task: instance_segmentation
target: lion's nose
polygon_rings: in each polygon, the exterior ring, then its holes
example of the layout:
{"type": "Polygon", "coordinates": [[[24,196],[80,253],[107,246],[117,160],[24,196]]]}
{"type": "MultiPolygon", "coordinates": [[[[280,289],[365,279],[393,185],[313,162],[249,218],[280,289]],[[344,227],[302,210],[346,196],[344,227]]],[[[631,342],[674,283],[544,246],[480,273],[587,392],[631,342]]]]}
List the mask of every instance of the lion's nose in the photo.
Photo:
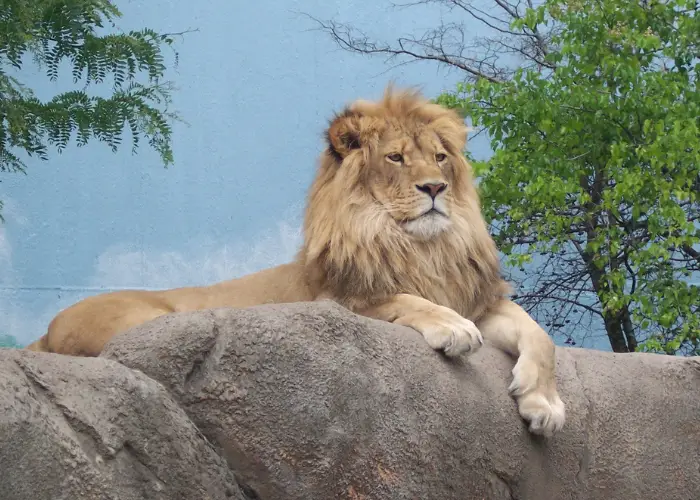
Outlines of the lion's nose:
{"type": "Polygon", "coordinates": [[[420,185],[416,185],[416,188],[420,191],[430,195],[434,200],[438,194],[444,191],[447,187],[447,183],[427,183],[420,185]]]}

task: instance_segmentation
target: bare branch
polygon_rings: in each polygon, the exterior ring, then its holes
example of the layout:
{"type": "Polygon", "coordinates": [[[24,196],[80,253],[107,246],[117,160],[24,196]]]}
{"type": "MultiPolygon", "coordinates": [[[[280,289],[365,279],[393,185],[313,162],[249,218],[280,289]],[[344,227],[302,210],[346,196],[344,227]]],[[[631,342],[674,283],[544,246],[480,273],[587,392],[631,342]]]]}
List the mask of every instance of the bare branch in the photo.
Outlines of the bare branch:
{"type": "Polygon", "coordinates": [[[691,246],[689,245],[684,245],[681,247],[681,251],[688,256],[692,258],[698,263],[700,264],[700,253],[691,246]]]}
{"type": "Polygon", "coordinates": [[[394,44],[375,40],[357,28],[334,20],[322,21],[308,14],[303,14],[313,21],[320,30],[328,34],[338,47],[348,51],[364,55],[384,55],[388,62],[398,58],[404,59],[400,64],[422,61],[432,61],[462,70],[469,79],[485,79],[492,82],[501,82],[508,79],[514,71],[504,60],[503,55],[508,52],[535,64],[540,68],[554,69],[554,65],[544,59],[548,52],[548,37],[527,27],[517,31],[510,28],[511,21],[521,18],[519,10],[520,2],[512,4],[505,0],[493,0],[493,6],[501,12],[502,16],[492,14],[470,0],[416,0],[392,5],[398,8],[407,8],[420,5],[435,4],[465,15],[462,21],[457,15],[455,21],[441,24],[419,36],[405,36],[397,38],[394,44]],[[481,24],[500,37],[473,37],[468,26],[469,21],[481,24]]]}
{"type": "Polygon", "coordinates": [[[413,61],[434,61],[458,68],[473,77],[482,78],[495,83],[503,81],[503,76],[499,75],[500,71],[488,57],[477,59],[463,55],[465,49],[463,31],[455,45],[460,47],[458,53],[453,53],[446,48],[446,39],[455,32],[460,32],[461,28],[455,25],[443,25],[437,29],[429,31],[420,39],[403,37],[397,40],[397,46],[393,47],[387,44],[381,44],[374,42],[364,33],[347,25],[333,21],[324,22],[308,15],[307,16],[318,24],[319,28],[329,34],[338,46],[348,51],[366,55],[387,55],[389,60],[401,56],[407,56],[413,61]]]}
{"type": "Polygon", "coordinates": [[[549,299],[554,300],[558,302],[563,302],[571,304],[586,310],[591,313],[602,318],[600,310],[574,299],[569,298],[556,295],[541,294],[533,293],[528,293],[530,294],[519,295],[518,298],[526,302],[529,299],[541,299],[539,300],[549,299]]]}

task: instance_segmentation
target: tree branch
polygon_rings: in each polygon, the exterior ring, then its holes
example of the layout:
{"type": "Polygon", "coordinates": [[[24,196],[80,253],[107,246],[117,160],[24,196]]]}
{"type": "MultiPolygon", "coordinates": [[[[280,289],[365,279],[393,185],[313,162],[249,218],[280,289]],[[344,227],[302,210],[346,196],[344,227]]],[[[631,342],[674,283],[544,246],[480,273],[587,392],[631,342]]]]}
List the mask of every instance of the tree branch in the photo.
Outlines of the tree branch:
{"type": "Polygon", "coordinates": [[[449,30],[456,30],[455,25],[444,25],[440,28],[427,33],[422,39],[408,38],[398,38],[396,48],[389,45],[380,45],[373,41],[364,33],[347,25],[333,21],[324,22],[307,14],[303,14],[318,24],[320,30],[329,34],[334,41],[342,48],[349,51],[365,55],[386,55],[390,59],[400,56],[408,56],[414,61],[434,61],[458,68],[475,78],[483,78],[495,84],[504,80],[498,76],[499,70],[493,64],[488,62],[488,57],[477,59],[451,53],[445,50],[444,40],[449,30]],[[422,52],[414,50],[411,46],[422,49],[422,52]]]}

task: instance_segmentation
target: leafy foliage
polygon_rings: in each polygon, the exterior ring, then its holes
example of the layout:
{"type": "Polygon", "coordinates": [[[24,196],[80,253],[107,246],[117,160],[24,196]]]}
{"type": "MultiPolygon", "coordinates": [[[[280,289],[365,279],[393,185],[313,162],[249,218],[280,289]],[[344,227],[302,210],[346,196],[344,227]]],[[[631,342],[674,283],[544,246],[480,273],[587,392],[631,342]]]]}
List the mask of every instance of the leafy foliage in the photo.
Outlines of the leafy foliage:
{"type": "Polygon", "coordinates": [[[487,162],[476,162],[485,214],[510,265],[525,268],[533,255],[543,256],[546,265],[539,268],[530,292],[519,298],[531,304],[554,303],[584,310],[602,319],[613,350],[620,352],[639,350],[700,355],[700,287],[690,282],[700,274],[700,98],[697,84],[700,65],[700,22],[696,0],[600,0],[593,2],[549,0],[513,21],[510,29],[552,34],[541,66],[517,69],[509,80],[477,79],[440,96],[439,102],[462,110],[491,135],[494,154],[487,162]]]}
{"type": "Polygon", "coordinates": [[[102,27],[122,15],[110,0],[0,0],[0,172],[22,172],[27,167],[19,152],[44,160],[48,159],[48,146],[53,145],[60,152],[68,145],[74,132],[80,147],[93,138],[104,142],[115,152],[122,142],[121,133],[127,126],[132,136],[132,151],[136,151],[142,137],[158,152],[165,166],[173,162],[170,121],[178,118],[168,110],[170,87],[160,81],[166,69],[161,47],[173,44],[173,35],[159,34],[149,29],[113,34],[98,34],[102,27]],[[45,70],[51,80],[57,80],[61,63],[67,61],[71,66],[74,83],[84,80],[84,85],[99,84],[112,80],[112,91],[109,97],[90,96],[83,89],[63,93],[44,103],[13,74],[22,69],[28,55],[45,70]],[[138,81],[139,75],[145,75],[145,81],[138,81]]]}

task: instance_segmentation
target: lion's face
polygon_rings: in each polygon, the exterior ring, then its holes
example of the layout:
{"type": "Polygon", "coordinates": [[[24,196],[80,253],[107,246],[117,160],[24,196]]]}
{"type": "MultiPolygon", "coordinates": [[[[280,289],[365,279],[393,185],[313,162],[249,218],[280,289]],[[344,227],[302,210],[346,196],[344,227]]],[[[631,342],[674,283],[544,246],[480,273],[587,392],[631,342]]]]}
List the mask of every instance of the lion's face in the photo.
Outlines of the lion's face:
{"type": "Polygon", "coordinates": [[[421,127],[409,133],[405,130],[390,127],[379,136],[377,147],[369,152],[368,188],[377,202],[391,217],[401,229],[414,236],[423,239],[429,239],[449,229],[451,220],[453,198],[452,194],[453,170],[450,154],[442,144],[438,135],[427,127],[421,127]]]}
{"type": "Polygon", "coordinates": [[[397,91],[390,87],[379,101],[357,100],[333,117],[326,132],[327,148],[321,155],[319,167],[308,195],[304,221],[304,242],[299,257],[315,297],[332,297],[355,311],[398,293],[413,294],[443,305],[462,304],[464,313],[479,313],[483,297],[480,290],[501,288],[498,255],[480,211],[479,197],[474,185],[470,167],[464,155],[468,133],[464,121],[455,111],[428,101],[417,92],[397,91]]]}
{"type": "Polygon", "coordinates": [[[452,111],[409,94],[389,94],[380,102],[357,101],[333,119],[327,132],[329,148],[314,191],[320,196],[326,195],[337,211],[350,210],[342,207],[363,206],[368,225],[373,223],[377,231],[396,230],[415,239],[430,240],[452,231],[460,209],[466,206],[473,191],[469,166],[463,156],[463,148],[466,142],[466,128],[462,119],[452,111]]]}

